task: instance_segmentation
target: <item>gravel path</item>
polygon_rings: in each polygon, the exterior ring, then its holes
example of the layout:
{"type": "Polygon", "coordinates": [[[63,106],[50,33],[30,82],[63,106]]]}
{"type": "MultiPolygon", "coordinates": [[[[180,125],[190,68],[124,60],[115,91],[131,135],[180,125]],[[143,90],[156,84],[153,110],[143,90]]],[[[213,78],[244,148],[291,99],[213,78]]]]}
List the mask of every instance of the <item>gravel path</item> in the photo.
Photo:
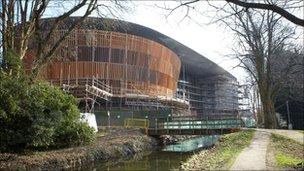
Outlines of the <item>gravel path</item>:
{"type": "Polygon", "coordinates": [[[239,155],[235,161],[231,168],[231,170],[265,170],[267,169],[266,164],[266,154],[267,146],[269,142],[270,138],[270,133],[265,131],[259,130],[260,129],[256,130],[256,131],[252,141],[251,145],[243,150],[239,155]]]}

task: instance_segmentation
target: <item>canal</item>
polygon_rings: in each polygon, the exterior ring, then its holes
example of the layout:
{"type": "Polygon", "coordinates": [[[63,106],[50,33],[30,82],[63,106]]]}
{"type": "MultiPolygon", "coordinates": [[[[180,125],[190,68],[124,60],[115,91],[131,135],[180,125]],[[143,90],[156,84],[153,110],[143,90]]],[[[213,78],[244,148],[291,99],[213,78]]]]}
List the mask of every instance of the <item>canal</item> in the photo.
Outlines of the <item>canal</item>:
{"type": "Polygon", "coordinates": [[[177,170],[178,170],[182,162],[184,162],[196,151],[203,148],[207,148],[211,146],[218,140],[219,136],[217,135],[210,136],[202,136],[182,141],[182,142],[173,145],[169,145],[162,148],[156,151],[146,153],[139,156],[138,155],[126,160],[120,161],[115,161],[98,163],[91,166],[84,167],[82,170],[92,170],[97,171],[101,170],[114,171],[126,171],[124,170],[131,171],[138,170],[147,171],[177,170]]]}

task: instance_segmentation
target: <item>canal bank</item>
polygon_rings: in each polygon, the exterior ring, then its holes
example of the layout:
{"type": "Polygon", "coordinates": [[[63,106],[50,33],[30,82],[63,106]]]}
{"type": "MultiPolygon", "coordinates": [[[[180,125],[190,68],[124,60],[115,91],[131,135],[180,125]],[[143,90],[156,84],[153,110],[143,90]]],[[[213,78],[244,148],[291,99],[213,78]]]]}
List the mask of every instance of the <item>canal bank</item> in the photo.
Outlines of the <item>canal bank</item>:
{"type": "Polygon", "coordinates": [[[110,130],[107,129],[99,132],[95,143],[91,145],[87,146],[40,152],[33,152],[21,155],[22,154],[0,154],[0,169],[11,170],[96,170],[121,171],[126,170],[170,170],[179,169],[196,154],[209,149],[217,142],[220,136],[216,135],[206,136],[164,136],[161,138],[156,139],[145,135],[140,130],[134,129],[111,128],[110,130]],[[171,144],[164,145],[164,141],[167,141],[167,139],[171,139],[171,144]]]}
{"type": "Polygon", "coordinates": [[[156,150],[158,144],[157,140],[144,134],[138,129],[126,129],[112,128],[109,130],[105,130],[98,133],[96,140],[93,144],[86,146],[62,149],[53,150],[45,151],[35,151],[27,152],[23,154],[5,153],[0,153],[0,170],[51,170],[74,169],[83,167],[83,166],[98,162],[111,161],[117,160],[128,158],[137,154],[143,154],[144,152],[156,150]]]}
{"type": "Polygon", "coordinates": [[[201,150],[194,154],[181,165],[182,170],[229,170],[238,155],[242,150],[250,145],[254,134],[254,130],[244,130],[241,131],[221,136],[219,140],[215,144],[213,147],[207,150],[201,150]]]}
{"type": "Polygon", "coordinates": [[[211,136],[188,136],[190,137],[182,136],[172,136],[171,139],[182,139],[182,141],[177,142],[174,144],[159,146],[159,148],[154,151],[152,151],[145,153],[139,153],[132,157],[114,161],[113,160],[106,162],[97,162],[91,165],[87,165],[81,168],[81,170],[92,170],[123,171],[132,171],[137,170],[150,171],[161,170],[159,171],[166,170],[180,170],[181,164],[185,162],[193,155],[199,150],[209,149],[220,137],[217,135],[213,135],[211,136]]]}

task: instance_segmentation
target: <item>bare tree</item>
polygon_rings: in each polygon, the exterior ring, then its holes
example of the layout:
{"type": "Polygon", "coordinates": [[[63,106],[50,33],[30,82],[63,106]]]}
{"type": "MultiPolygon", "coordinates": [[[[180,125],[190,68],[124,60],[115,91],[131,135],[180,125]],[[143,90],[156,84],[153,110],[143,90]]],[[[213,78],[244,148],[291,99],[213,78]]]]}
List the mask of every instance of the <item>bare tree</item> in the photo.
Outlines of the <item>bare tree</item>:
{"type": "MultiPolygon", "coordinates": [[[[237,39],[237,46],[235,50],[236,57],[240,62],[239,66],[243,68],[250,73],[257,85],[259,92],[262,105],[265,127],[270,128],[277,128],[277,121],[275,115],[274,100],[282,85],[284,77],[281,77],[280,80],[274,78],[274,69],[272,65],[274,60],[277,60],[278,55],[284,50],[294,34],[294,29],[283,23],[280,19],[281,17],[272,12],[268,11],[248,10],[240,12],[237,6],[231,6],[234,14],[236,15],[229,20],[225,19],[220,21],[225,23],[228,27],[234,31],[237,39]]],[[[291,68],[287,64],[285,64],[285,68],[291,68]]],[[[286,72],[287,76],[290,73],[286,72]]]]}
{"type": "Polygon", "coordinates": [[[76,27],[86,18],[95,11],[100,15],[107,13],[113,14],[118,9],[124,10],[124,6],[118,1],[114,1],[110,3],[97,0],[17,0],[3,0],[0,9],[1,21],[1,32],[2,40],[1,44],[3,61],[4,67],[6,71],[12,74],[19,67],[20,69],[20,62],[14,62],[15,60],[22,60],[28,51],[29,44],[31,39],[35,39],[35,59],[31,75],[33,80],[35,80],[43,68],[54,56],[54,54],[58,48],[74,29],[76,27]],[[81,9],[84,12],[74,22],[65,28],[65,32],[58,37],[58,28],[67,18],[78,13],[81,9]],[[44,28],[45,24],[43,18],[47,10],[52,12],[50,13],[55,13],[59,8],[63,9],[62,13],[53,17],[49,22],[48,29],[44,28]],[[12,58],[17,56],[17,59],[12,59],[12,58]]]}
{"type": "MultiPolygon", "coordinates": [[[[169,10],[169,16],[176,10],[182,8],[186,8],[186,12],[185,17],[192,19],[189,12],[190,10],[194,10],[197,12],[206,11],[206,9],[201,9],[200,6],[197,6],[199,2],[207,2],[215,11],[214,16],[211,20],[216,20],[214,22],[220,22],[231,29],[235,33],[237,45],[234,50],[236,55],[235,56],[241,63],[237,66],[244,68],[250,75],[252,77],[253,83],[258,89],[258,97],[260,98],[263,112],[259,112],[259,117],[265,124],[267,128],[277,128],[277,121],[275,115],[274,101],[277,94],[281,89],[283,82],[276,79],[274,79],[273,70],[274,69],[271,64],[275,57],[283,51],[295,33],[296,27],[292,27],[288,26],[288,22],[284,22],[283,17],[292,22],[298,25],[304,26],[304,20],[299,18],[292,14],[292,11],[296,13],[303,11],[303,1],[291,1],[285,0],[281,1],[277,0],[262,0],[258,2],[242,0],[226,0],[226,3],[222,3],[205,0],[193,0],[191,1],[177,1],[180,3],[172,8],[165,5],[164,9],[169,10]]],[[[285,66],[286,68],[290,68],[290,66],[285,66]]],[[[285,75],[289,75],[286,71],[285,75]]]]}
{"type": "Polygon", "coordinates": [[[243,8],[239,8],[240,10],[257,9],[271,11],[278,14],[293,23],[300,26],[304,26],[304,17],[303,13],[304,7],[304,2],[301,0],[284,0],[280,1],[276,0],[258,0],[260,1],[252,0],[223,0],[227,3],[226,4],[218,5],[213,5],[213,4],[212,0],[191,0],[187,1],[179,0],[175,0],[180,3],[179,4],[173,8],[169,8],[165,6],[164,8],[170,11],[170,14],[174,12],[176,10],[180,8],[186,8],[187,13],[186,16],[188,15],[190,10],[196,9],[196,10],[202,12],[207,9],[197,9],[196,5],[201,2],[206,2],[220,11],[225,10],[225,7],[233,4],[243,8]],[[297,11],[302,18],[298,17],[295,13],[297,13],[297,11]]]}

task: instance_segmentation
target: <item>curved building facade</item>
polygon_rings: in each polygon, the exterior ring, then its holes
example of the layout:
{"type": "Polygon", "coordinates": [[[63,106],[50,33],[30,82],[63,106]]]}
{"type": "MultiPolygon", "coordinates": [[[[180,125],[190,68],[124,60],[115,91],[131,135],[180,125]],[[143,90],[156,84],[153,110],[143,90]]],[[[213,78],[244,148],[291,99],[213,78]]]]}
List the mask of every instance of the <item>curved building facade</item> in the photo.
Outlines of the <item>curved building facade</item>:
{"type": "MultiPolygon", "coordinates": [[[[116,32],[99,30],[83,29],[77,29],[67,38],[69,53],[61,53],[62,59],[70,59],[66,61],[55,61],[47,67],[47,72],[45,76],[47,80],[58,82],[66,82],[68,79],[71,82],[82,82],[88,78],[94,77],[99,80],[108,85],[113,89],[115,95],[123,95],[126,93],[134,93],[141,92],[141,94],[152,96],[168,96],[172,97],[176,90],[178,81],[181,63],[177,55],[168,48],[154,41],[142,37],[116,32]],[[68,54],[75,54],[71,56],[68,54]]],[[[59,50],[63,52],[67,50],[63,47],[59,50]]]]}
{"type": "MultiPolygon", "coordinates": [[[[47,80],[55,84],[62,86],[65,90],[69,91],[79,98],[86,97],[89,92],[98,100],[100,108],[117,107],[129,107],[131,106],[165,108],[179,107],[193,115],[216,114],[235,114],[238,106],[237,101],[237,81],[232,75],[208,59],[171,38],[156,31],[140,25],[123,21],[107,19],[89,18],[85,20],[86,21],[71,33],[56,53],[57,58],[50,63],[45,70],[43,77],[47,80]]],[[[58,35],[62,35],[67,30],[66,26],[71,24],[76,19],[72,17],[67,19],[58,29],[58,35]]],[[[25,59],[25,68],[30,68],[34,57],[30,52],[25,59]]],[[[52,19],[44,19],[43,22],[45,30],[52,23],[52,19]]]]}

